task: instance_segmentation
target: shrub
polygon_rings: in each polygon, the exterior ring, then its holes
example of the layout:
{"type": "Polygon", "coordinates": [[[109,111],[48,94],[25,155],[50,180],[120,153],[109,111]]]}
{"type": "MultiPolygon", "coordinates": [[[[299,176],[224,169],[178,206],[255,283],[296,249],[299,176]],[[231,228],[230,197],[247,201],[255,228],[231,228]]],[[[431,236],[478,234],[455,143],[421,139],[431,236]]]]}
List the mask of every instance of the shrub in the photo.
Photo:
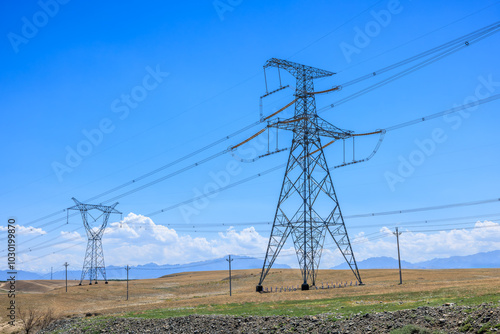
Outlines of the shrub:
{"type": "Polygon", "coordinates": [[[27,310],[20,308],[18,310],[18,314],[23,326],[23,329],[26,334],[34,333],[37,331],[44,329],[50,325],[56,318],[52,309],[40,310],[36,310],[32,308],[28,308],[27,310]]]}

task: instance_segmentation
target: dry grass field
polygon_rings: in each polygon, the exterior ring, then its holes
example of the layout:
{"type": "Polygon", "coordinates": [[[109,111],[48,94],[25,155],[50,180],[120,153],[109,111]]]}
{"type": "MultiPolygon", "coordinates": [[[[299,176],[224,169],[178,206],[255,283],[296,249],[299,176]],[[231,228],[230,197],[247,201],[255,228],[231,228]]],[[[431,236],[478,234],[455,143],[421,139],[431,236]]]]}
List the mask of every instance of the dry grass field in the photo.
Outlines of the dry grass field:
{"type": "MultiPolygon", "coordinates": [[[[129,281],[129,300],[125,301],[126,293],[126,281],[112,281],[107,285],[103,284],[78,286],[76,281],[70,281],[67,294],[65,290],[64,281],[18,281],[17,286],[16,304],[21,308],[52,309],[60,316],[84,315],[88,313],[109,314],[130,314],[154,317],[182,315],[194,313],[249,314],[274,314],[297,315],[333,312],[341,310],[352,312],[400,308],[409,308],[427,304],[437,305],[445,302],[466,303],[477,303],[485,301],[500,302],[500,269],[473,269],[469,270],[403,270],[403,285],[398,285],[399,279],[397,270],[362,270],[361,275],[366,285],[341,288],[257,294],[255,288],[261,270],[233,270],[233,297],[229,296],[228,271],[198,272],[190,272],[171,275],[157,279],[129,281]]],[[[271,271],[266,280],[264,287],[296,286],[301,283],[299,270],[291,270],[279,269],[271,271]]],[[[353,276],[350,271],[330,270],[321,270],[318,275],[319,286],[334,282],[351,282],[353,276]]],[[[6,312],[1,312],[1,332],[8,332],[6,312]]],[[[3,292],[0,297],[0,305],[8,305],[7,293],[3,292]]]]}

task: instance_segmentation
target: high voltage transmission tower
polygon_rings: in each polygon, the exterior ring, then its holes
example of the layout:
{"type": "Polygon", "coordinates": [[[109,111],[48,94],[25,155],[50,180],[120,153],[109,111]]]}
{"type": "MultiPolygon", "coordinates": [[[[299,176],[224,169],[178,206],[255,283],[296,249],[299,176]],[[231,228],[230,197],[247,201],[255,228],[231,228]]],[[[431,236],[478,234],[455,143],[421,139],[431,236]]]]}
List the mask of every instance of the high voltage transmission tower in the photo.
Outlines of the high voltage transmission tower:
{"type": "Polygon", "coordinates": [[[81,278],[79,285],[82,285],[83,280],[88,277],[91,286],[93,279],[96,285],[97,283],[99,273],[108,285],[103,252],[102,243],[102,237],[108,222],[109,217],[111,213],[122,214],[114,208],[119,203],[116,203],[111,206],[88,204],[81,203],[78,199],[72,198],[76,205],[67,209],[67,211],[72,210],[79,210],[81,214],[84,226],[87,234],[88,240],[81,278]],[[99,214],[95,218],[90,212],[95,212],[99,214]]]}
{"type": "Polygon", "coordinates": [[[267,120],[295,102],[295,112],[292,118],[270,120],[266,127],[292,131],[293,135],[288,161],[278,202],[273,225],[259,282],[256,288],[258,292],[263,290],[262,284],[288,237],[292,236],[303,280],[302,290],[308,290],[310,285],[315,286],[316,278],[326,233],[332,237],[358,281],[362,283],[333,184],[323,148],[338,140],[344,140],[358,136],[351,131],[339,129],[318,116],[316,110],[315,95],[341,89],[337,87],[318,92],[314,92],[314,79],[328,77],[336,74],[328,71],[284,60],[272,58],[265,63],[264,68],[275,67],[288,71],[296,80],[295,100],[264,120],[267,120]],[[332,141],[322,147],[321,137],[329,137],[332,141]]]}

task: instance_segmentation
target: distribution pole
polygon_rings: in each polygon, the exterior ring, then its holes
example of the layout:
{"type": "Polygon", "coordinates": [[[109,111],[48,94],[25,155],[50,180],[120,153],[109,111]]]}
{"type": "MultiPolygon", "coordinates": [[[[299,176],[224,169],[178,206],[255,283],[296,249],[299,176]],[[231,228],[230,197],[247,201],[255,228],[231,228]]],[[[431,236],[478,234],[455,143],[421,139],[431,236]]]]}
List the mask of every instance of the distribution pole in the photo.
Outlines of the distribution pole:
{"type": "Polygon", "coordinates": [[[53,280],[53,267],[51,267],[51,280],[53,280]]]}
{"type": "Polygon", "coordinates": [[[129,300],[129,272],[130,268],[128,264],[126,267],[127,275],[127,295],[126,300],[129,300]]]}
{"type": "Polygon", "coordinates": [[[400,236],[402,232],[398,232],[398,227],[396,227],[395,230],[397,232],[393,232],[393,233],[397,238],[398,257],[399,266],[400,286],[402,283],[402,279],[401,262],[400,255],[399,238],[399,234],[400,236]]]}
{"type": "Polygon", "coordinates": [[[232,285],[231,268],[231,263],[233,260],[232,258],[231,260],[231,255],[229,255],[229,259],[226,259],[227,262],[228,260],[229,266],[229,282],[230,292],[230,296],[232,296],[232,285]]]}
{"type": "Polygon", "coordinates": [[[69,265],[66,261],[64,265],[65,267],[65,275],[66,289],[66,293],[67,291],[67,268],[69,265]]]}

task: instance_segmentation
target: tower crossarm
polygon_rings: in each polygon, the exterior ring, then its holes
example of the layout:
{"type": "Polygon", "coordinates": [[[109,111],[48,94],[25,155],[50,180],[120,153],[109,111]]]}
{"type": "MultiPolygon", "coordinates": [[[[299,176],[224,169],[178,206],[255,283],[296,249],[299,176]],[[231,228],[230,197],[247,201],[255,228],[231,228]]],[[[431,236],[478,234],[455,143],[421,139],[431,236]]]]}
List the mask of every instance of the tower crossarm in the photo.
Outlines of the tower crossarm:
{"type": "Polygon", "coordinates": [[[76,204],[77,205],[67,208],[67,210],[78,210],[82,211],[97,210],[104,212],[114,213],[118,214],[122,214],[121,212],[115,209],[115,208],[118,203],[118,202],[110,206],[106,206],[101,204],[85,204],[79,201],[75,198],[73,197],[72,199],[76,204]]]}
{"type": "Polygon", "coordinates": [[[319,135],[324,137],[328,137],[336,139],[346,139],[352,136],[353,132],[353,131],[341,129],[335,126],[323,119],[318,116],[317,115],[315,124],[316,130],[319,135]]]}
{"type": "Polygon", "coordinates": [[[264,68],[272,67],[276,67],[287,71],[296,78],[301,78],[304,76],[308,79],[312,79],[326,77],[334,75],[335,73],[321,69],[313,67],[300,64],[286,60],[276,58],[272,58],[265,62],[264,68]]]}
{"type": "Polygon", "coordinates": [[[104,206],[100,205],[94,204],[85,204],[73,197],[72,199],[75,203],[77,205],[68,208],[67,210],[84,210],[86,211],[95,209],[100,210],[99,208],[104,206]]]}
{"type": "Polygon", "coordinates": [[[294,131],[297,127],[301,125],[301,122],[303,127],[303,123],[308,121],[308,118],[303,116],[298,116],[287,119],[282,119],[278,118],[268,123],[267,127],[269,128],[273,128],[291,131],[294,131]]]}
{"type": "Polygon", "coordinates": [[[327,137],[337,139],[346,139],[352,136],[353,132],[349,130],[344,130],[337,127],[317,116],[315,117],[307,117],[299,115],[288,119],[277,119],[269,123],[268,126],[270,128],[274,128],[296,132],[300,132],[305,130],[306,128],[309,133],[313,133],[323,137],[327,137]]]}
{"type": "Polygon", "coordinates": [[[121,212],[115,209],[118,202],[110,206],[106,206],[101,204],[85,204],[79,201],[73,197],[72,199],[77,205],[68,208],[67,210],[79,210],[81,213],[84,226],[86,229],[88,237],[93,239],[97,239],[101,237],[107,224],[110,214],[114,213],[117,214],[121,214],[121,212]],[[96,229],[87,221],[89,220],[88,215],[89,216],[96,221],[99,217],[104,216],[102,222],[96,229]],[[97,210],[102,212],[101,216],[94,218],[88,212],[92,210],[97,210]]]}

